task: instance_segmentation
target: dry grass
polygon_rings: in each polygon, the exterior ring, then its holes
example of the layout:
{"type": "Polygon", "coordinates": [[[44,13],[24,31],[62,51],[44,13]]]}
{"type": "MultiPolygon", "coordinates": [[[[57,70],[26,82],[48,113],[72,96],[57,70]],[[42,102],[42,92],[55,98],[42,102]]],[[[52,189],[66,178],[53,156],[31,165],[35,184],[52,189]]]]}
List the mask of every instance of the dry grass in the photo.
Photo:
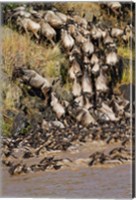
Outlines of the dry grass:
{"type": "Polygon", "coordinates": [[[131,76],[130,69],[126,68],[125,68],[122,79],[122,82],[120,83],[125,84],[129,84],[131,81],[131,76]]]}
{"type": "Polygon", "coordinates": [[[59,10],[65,12],[63,13],[67,13],[67,10],[74,8],[76,14],[79,14],[77,15],[83,16],[83,13],[85,13],[86,17],[87,20],[91,20],[93,16],[94,12],[95,9],[95,14],[96,16],[100,14],[100,7],[98,3],[88,2],[79,2],[81,3],[73,2],[66,2],[62,3],[62,2],[60,3],[54,3],[54,6],[59,10]]]}
{"type": "Polygon", "coordinates": [[[133,66],[134,54],[134,50],[133,50],[128,47],[124,47],[120,46],[118,49],[118,54],[123,58],[124,64],[124,71],[122,79],[122,84],[126,84],[131,83],[135,80],[132,79],[134,78],[133,75],[134,71],[133,66]],[[131,62],[132,60],[132,64],[131,62]]]}
{"type": "Polygon", "coordinates": [[[25,64],[29,63],[30,67],[43,73],[47,77],[51,75],[52,77],[52,74],[50,73],[48,68],[51,66],[52,70],[55,74],[56,76],[55,67],[59,65],[63,62],[65,62],[65,58],[61,53],[59,46],[59,44],[57,45],[53,48],[50,46],[46,46],[46,44],[44,44],[44,46],[37,44],[31,40],[29,36],[23,35],[21,35],[15,31],[10,30],[10,29],[5,27],[4,29],[3,27],[3,39],[2,48],[4,64],[4,70],[7,75],[11,76],[13,70],[14,64],[19,66],[25,64]],[[53,69],[54,66],[54,71],[53,69]]]}
{"type": "Polygon", "coordinates": [[[129,59],[127,60],[131,59],[134,59],[134,54],[133,50],[128,47],[124,47],[120,46],[118,48],[118,54],[124,58],[122,59],[129,59]]]}
{"type": "Polygon", "coordinates": [[[14,69],[14,66],[20,66],[29,64],[31,69],[34,69],[39,73],[44,76],[48,78],[54,78],[59,76],[60,72],[60,68],[61,64],[65,64],[65,57],[61,52],[60,48],[58,43],[53,49],[50,45],[46,46],[46,43],[42,46],[38,44],[31,40],[29,36],[23,35],[20,34],[15,31],[12,30],[7,27],[3,27],[2,30],[2,51],[3,65],[1,66],[2,72],[2,78],[0,81],[0,85],[2,93],[3,104],[0,109],[2,112],[4,117],[5,116],[6,116],[6,120],[5,122],[5,117],[2,123],[3,130],[5,135],[7,135],[9,131],[9,130],[12,126],[12,120],[8,119],[6,112],[8,110],[15,112],[19,112],[16,109],[16,103],[20,102],[20,97],[22,93],[22,92],[19,86],[19,82],[13,82],[12,79],[12,73],[14,69]]]}

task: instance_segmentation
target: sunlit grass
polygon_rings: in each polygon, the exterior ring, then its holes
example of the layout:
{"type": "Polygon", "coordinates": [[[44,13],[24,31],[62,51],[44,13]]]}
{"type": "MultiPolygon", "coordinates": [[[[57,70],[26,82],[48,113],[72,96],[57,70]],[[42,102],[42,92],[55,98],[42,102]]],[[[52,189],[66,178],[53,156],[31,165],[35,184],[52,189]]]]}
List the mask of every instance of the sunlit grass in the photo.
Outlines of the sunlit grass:
{"type": "Polygon", "coordinates": [[[134,59],[134,52],[132,51],[135,51],[128,47],[119,46],[118,49],[118,56],[119,54],[122,58],[123,56],[123,59],[134,59]]]}
{"type": "Polygon", "coordinates": [[[129,67],[128,69],[126,69],[128,68],[124,69],[124,71],[121,83],[128,84],[132,82],[131,79],[131,75],[129,67]]]}
{"type": "Polygon", "coordinates": [[[134,69],[133,65],[134,57],[134,50],[129,48],[130,47],[126,47],[120,46],[118,48],[118,55],[122,57],[123,59],[124,66],[124,70],[122,79],[121,83],[124,84],[128,84],[133,82],[134,80],[134,69]]]}
{"type": "MultiPolygon", "coordinates": [[[[48,73],[48,71],[51,64],[51,68],[55,67],[63,62],[65,62],[65,58],[63,54],[62,54],[60,50],[59,45],[57,45],[53,48],[50,46],[46,46],[46,42],[43,46],[35,43],[35,42],[31,40],[29,36],[23,35],[21,35],[15,31],[12,31],[8,28],[4,28],[3,31],[3,38],[2,49],[3,55],[4,67],[3,69],[7,75],[11,77],[14,66],[15,65],[17,66],[29,63],[30,67],[39,71],[43,72],[45,76],[51,75],[52,76],[54,74],[48,73]]],[[[52,70],[53,73],[55,70],[54,68],[54,71],[52,70]]]]}
{"type": "Polygon", "coordinates": [[[29,36],[23,35],[21,35],[15,31],[10,30],[10,29],[6,27],[4,28],[3,29],[3,40],[2,44],[3,60],[4,66],[3,64],[3,69],[7,76],[11,77],[14,66],[15,65],[17,66],[25,64],[27,65],[29,62],[30,67],[37,70],[40,70],[46,74],[43,75],[49,75],[45,73],[48,72],[48,68],[49,68],[51,63],[53,69],[54,64],[54,68],[61,63],[65,61],[65,57],[62,54],[60,50],[59,45],[57,45],[53,48],[50,46],[46,46],[46,44],[43,46],[37,44],[31,40],[29,36]]]}
{"type": "Polygon", "coordinates": [[[8,110],[12,111],[15,113],[19,112],[16,109],[16,104],[20,102],[20,98],[22,94],[19,84],[21,84],[17,81],[12,81],[12,74],[15,66],[20,67],[24,65],[28,66],[29,65],[31,69],[35,69],[39,74],[48,78],[54,78],[59,76],[60,74],[60,66],[65,63],[65,55],[62,54],[58,43],[53,49],[51,45],[47,45],[46,42],[43,44],[37,44],[28,36],[26,34],[22,35],[15,31],[10,29],[7,27],[3,27],[2,30],[2,60],[3,62],[1,67],[2,71],[2,78],[0,81],[0,88],[2,92],[2,99],[3,103],[0,109],[3,115],[3,121],[1,125],[2,127],[3,133],[4,135],[8,135],[12,126],[13,120],[8,118],[6,111],[8,110]]]}
{"type": "Polygon", "coordinates": [[[65,13],[66,13],[68,12],[66,11],[74,8],[74,13],[79,15],[82,16],[83,16],[84,13],[86,15],[86,19],[88,20],[92,20],[92,18],[94,14],[94,10],[95,10],[95,14],[96,16],[100,14],[100,5],[98,3],[88,2],[62,2],[64,3],[60,2],[62,3],[54,3],[54,6],[59,10],[65,13]]]}

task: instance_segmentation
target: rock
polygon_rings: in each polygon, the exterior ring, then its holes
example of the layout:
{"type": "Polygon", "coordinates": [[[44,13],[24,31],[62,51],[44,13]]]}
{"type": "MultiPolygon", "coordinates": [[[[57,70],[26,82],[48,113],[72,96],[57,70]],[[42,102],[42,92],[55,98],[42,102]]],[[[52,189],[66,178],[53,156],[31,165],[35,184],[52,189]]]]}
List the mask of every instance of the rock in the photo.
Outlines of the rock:
{"type": "Polygon", "coordinates": [[[13,126],[11,132],[12,135],[16,136],[22,133],[23,133],[23,131],[27,126],[27,119],[24,113],[24,112],[21,111],[21,113],[20,111],[14,119],[13,126]]]}
{"type": "Polygon", "coordinates": [[[35,110],[30,117],[30,123],[33,130],[35,130],[39,128],[40,128],[41,125],[43,120],[43,115],[39,112],[38,112],[35,110]]]}

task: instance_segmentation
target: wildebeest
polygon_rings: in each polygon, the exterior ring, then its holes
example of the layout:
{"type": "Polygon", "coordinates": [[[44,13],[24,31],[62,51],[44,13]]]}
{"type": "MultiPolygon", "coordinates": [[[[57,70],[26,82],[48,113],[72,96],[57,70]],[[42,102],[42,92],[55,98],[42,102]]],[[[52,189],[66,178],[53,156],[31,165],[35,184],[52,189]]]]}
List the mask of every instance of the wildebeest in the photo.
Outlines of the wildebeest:
{"type": "Polygon", "coordinates": [[[103,43],[105,47],[111,44],[114,44],[114,40],[110,35],[108,31],[107,30],[106,35],[103,39],[103,43]]]}
{"type": "Polygon", "coordinates": [[[72,93],[74,97],[76,96],[80,96],[81,92],[81,86],[77,78],[75,78],[73,82],[73,84],[72,93]]]}
{"type": "Polygon", "coordinates": [[[99,59],[96,53],[93,53],[91,58],[90,61],[91,65],[97,64],[99,61],[99,59]]]}
{"type": "Polygon", "coordinates": [[[62,25],[64,25],[64,23],[60,18],[60,17],[55,14],[56,13],[50,10],[48,10],[45,15],[44,17],[45,21],[49,23],[53,28],[61,28],[62,25]]]}
{"type": "Polygon", "coordinates": [[[108,85],[107,77],[105,74],[104,76],[103,69],[100,69],[100,71],[99,75],[95,80],[95,86],[97,93],[104,92],[105,93],[109,90],[108,85]]]}
{"type": "Polygon", "coordinates": [[[68,33],[72,36],[74,37],[75,36],[77,31],[77,27],[76,24],[68,24],[68,33]]]}
{"type": "Polygon", "coordinates": [[[13,9],[13,12],[22,11],[23,9],[23,12],[26,8],[26,5],[24,3],[24,5],[17,7],[13,9]]]}
{"type": "Polygon", "coordinates": [[[82,89],[83,93],[88,93],[92,94],[93,92],[91,80],[88,74],[88,69],[86,65],[84,71],[82,78],[82,89]]]}
{"type": "Polygon", "coordinates": [[[100,68],[100,67],[99,63],[95,63],[92,68],[91,71],[94,76],[99,76],[100,68]]]}
{"type": "Polygon", "coordinates": [[[65,113],[65,109],[64,108],[59,102],[58,98],[56,97],[54,92],[52,92],[51,95],[51,100],[50,104],[53,110],[56,114],[58,118],[61,118],[65,113]]]}
{"type": "Polygon", "coordinates": [[[94,25],[92,25],[91,29],[90,33],[91,31],[91,36],[96,45],[99,46],[102,39],[105,38],[106,34],[106,31],[102,31],[99,27],[97,27],[94,25]]]}
{"type": "Polygon", "coordinates": [[[131,44],[129,43],[132,42],[133,37],[132,30],[132,25],[127,25],[124,30],[124,33],[122,37],[124,44],[129,44],[127,45],[131,44]]]}
{"type": "Polygon", "coordinates": [[[86,19],[79,16],[78,15],[74,15],[73,17],[74,21],[75,22],[79,25],[86,29],[87,29],[88,23],[86,19]]]}
{"type": "Polygon", "coordinates": [[[106,55],[106,64],[110,65],[111,66],[115,66],[118,62],[118,57],[117,52],[113,49],[109,50],[111,51],[108,50],[108,53],[106,55]]]}
{"type": "Polygon", "coordinates": [[[55,14],[65,23],[66,23],[68,19],[67,15],[65,15],[65,14],[58,11],[56,11],[55,14]]]}
{"type": "Polygon", "coordinates": [[[118,121],[119,120],[115,115],[115,114],[112,109],[113,108],[111,108],[106,104],[103,102],[102,103],[102,108],[101,106],[100,111],[106,115],[107,115],[108,118],[106,118],[110,121],[118,121]]]}
{"type": "Polygon", "coordinates": [[[52,86],[51,85],[48,80],[40,75],[35,71],[34,70],[26,69],[22,67],[23,68],[15,69],[15,71],[13,75],[15,74],[17,79],[17,77],[20,77],[23,81],[24,83],[29,85],[33,88],[38,89],[40,89],[43,94],[46,100],[47,98],[48,100],[48,93],[51,89],[52,86]]]}
{"type": "Polygon", "coordinates": [[[93,51],[94,53],[94,47],[93,43],[88,40],[89,41],[84,42],[82,46],[82,50],[84,54],[89,56],[92,55],[93,51]]]}
{"type": "Polygon", "coordinates": [[[69,58],[70,62],[70,67],[68,71],[69,75],[71,79],[75,79],[77,77],[81,76],[82,74],[81,68],[79,63],[74,55],[72,57],[72,54],[69,58]]]}
{"type": "Polygon", "coordinates": [[[114,16],[118,16],[121,15],[122,11],[121,13],[121,8],[122,6],[120,2],[107,2],[106,4],[108,9],[110,9],[108,11],[110,15],[111,12],[114,16]]]}
{"type": "Polygon", "coordinates": [[[17,24],[24,29],[27,34],[28,34],[29,30],[37,39],[39,39],[39,35],[38,32],[39,32],[41,27],[39,23],[37,23],[32,20],[28,18],[22,18],[18,17],[17,20],[17,24]]]}
{"type": "Polygon", "coordinates": [[[81,95],[79,96],[74,99],[74,103],[80,107],[83,107],[84,105],[84,100],[83,95],[81,95]]]}
{"type": "Polygon", "coordinates": [[[76,113],[76,120],[84,126],[87,126],[91,124],[96,124],[96,122],[94,118],[93,117],[86,108],[81,108],[79,107],[76,112],[75,115],[76,113]]]}
{"type": "MultiPolygon", "coordinates": [[[[56,42],[60,42],[60,47],[61,53],[65,53],[65,58],[69,59],[69,68],[66,69],[65,78],[68,74],[69,79],[72,83],[70,94],[72,98],[67,106],[60,102],[56,95],[57,94],[57,90],[49,81],[42,77],[36,72],[27,69],[23,71],[22,79],[34,88],[38,88],[46,99],[48,96],[48,103],[56,114],[57,118],[61,118],[65,113],[65,109],[67,110],[72,101],[78,108],[80,107],[82,111],[78,113],[77,121],[82,124],[86,125],[82,118],[89,115],[87,111],[92,112],[96,111],[98,107],[101,107],[100,112],[106,116],[106,119],[115,121],[113,113],[120,113],[120,104],[116,103],[114,105],[107,102],[112,99],[113,91],[113,86],[122,78],[123,70],[123,66],[122,59],[118,56],[116,39],[121,38],[128,40],[131,36],[131,26],[127,25],[124,29],[109,26],[103,21],[99,20],[94,16],[93,20],[88,23],[86,19],[76,15],[68,16],[55,9],[42,11],[41,17],[36,16],[39,11],[29,10],[31,17],[18,18],[17,22],[20,23],[26,32],[31,32],[37,39],[43,36],[54,46],[56,42]],[[116,110],[112,112],[109,108],[110,106],[116,110]],[[105,113],[110,112],[109,116],[105,113]],[[104,104],[101,108],[102,101],[104,104]],[[57,41],[55,39],[57,36],[57,41]]],[[[107,4],[117,11],[118,9],[114,4],[107,4]]],[[[22,13],[27,11],[23,8],[22,10],[14,11],[16,12],[22,13]]],[[[90,121],[91,120],[88,116],[86,120],[90,121]]]]}
{"type": "Polygon", "coordinates": [[[76,42],[76,44],[81,45],[82,45],[88,40],[78,31],[76,31],[74,35],[74,38],[76,42]]]}
{"type": "Polygon", "coordinates": [[[10,17],[12,18],[20,16],[21,17],[30,18],[31,17],[31,13],[24,10],[19,10],[15,12],[14,12],[12,16],[10,17]]]}
{"type": "Polygon", "coordinates": [[[69,34],[67,30],[61,29],[61,37],[62,45],[65,49],[65,50],[69,52],[73,47],[74,45],[74,41],[73,37],[69,34]]]}
{"type": "Polygon", "coordinates": [[[117,38],[122,36],[124,32],[124,30],[117,28],[112,28],[111,31],[111,36],[117,38]]]}
{"type": "Polygon", "coordinates": [[[41,32],[42,36],[46,37],[46,38],[50,43],[51,41],[52,46],[56,45],[55,44],[56,36],[56,31],[51,27],[49,23],[45,22],[44,21],[43,19],[40,24],[41,26],[41,32]]]}

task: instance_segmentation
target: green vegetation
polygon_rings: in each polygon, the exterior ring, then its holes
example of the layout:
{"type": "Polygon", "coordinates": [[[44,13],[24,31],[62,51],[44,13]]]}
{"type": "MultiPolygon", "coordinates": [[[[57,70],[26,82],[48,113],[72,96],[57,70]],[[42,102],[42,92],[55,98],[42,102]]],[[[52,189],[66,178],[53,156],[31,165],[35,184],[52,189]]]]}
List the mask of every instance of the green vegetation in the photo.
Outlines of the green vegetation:
{"type": "Polygon", "coordinates": [[[13,119],[8,118],[8,117],[3,115],[3,120],[0,121],[0,125],[2,130],[2,134],[5,136],[10,136],[11,132],[10,134],[12,127],[13,123],[13,119]]]}

